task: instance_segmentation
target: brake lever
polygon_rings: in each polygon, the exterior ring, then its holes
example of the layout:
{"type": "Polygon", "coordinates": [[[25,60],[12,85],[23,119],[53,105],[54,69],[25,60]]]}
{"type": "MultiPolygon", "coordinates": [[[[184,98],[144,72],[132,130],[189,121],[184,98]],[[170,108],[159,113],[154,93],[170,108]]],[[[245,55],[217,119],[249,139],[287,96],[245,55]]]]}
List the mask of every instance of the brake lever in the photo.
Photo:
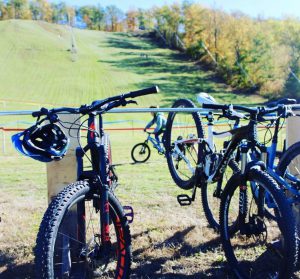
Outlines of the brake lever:
{"type": "Polygon", "coordinates": [[[285,117],[287,118],[291,116],[296,116],[296,115],[293,111],[291,106],[286,106],[285,117]]]}

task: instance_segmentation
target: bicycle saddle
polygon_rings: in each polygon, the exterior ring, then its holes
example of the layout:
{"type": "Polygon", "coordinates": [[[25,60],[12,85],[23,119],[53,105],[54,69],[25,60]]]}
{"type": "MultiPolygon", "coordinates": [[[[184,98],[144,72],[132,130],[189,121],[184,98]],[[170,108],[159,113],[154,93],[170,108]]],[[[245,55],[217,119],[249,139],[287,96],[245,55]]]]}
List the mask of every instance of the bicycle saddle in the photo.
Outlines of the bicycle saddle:
{"type": "Polygon", "coordinates": [[[208,93],[202,92],[198,94],[197,95],[197,99],[198,103],[202,105],[203,104],[215,104],[217,103],[213,96],[209,95],[208,93]]]}

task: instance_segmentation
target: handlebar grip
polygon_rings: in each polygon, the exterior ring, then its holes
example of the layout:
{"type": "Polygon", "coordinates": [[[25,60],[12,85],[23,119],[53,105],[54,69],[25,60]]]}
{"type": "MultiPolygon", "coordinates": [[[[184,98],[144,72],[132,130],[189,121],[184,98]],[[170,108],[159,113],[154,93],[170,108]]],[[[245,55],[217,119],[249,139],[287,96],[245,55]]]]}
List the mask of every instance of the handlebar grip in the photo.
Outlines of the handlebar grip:
{"type": "Polygon", "coordinates": [[[159,90],[158,86],[153,86],[151,87],[135,91],[133,91],[125,95],[125,99],[127,97],[133,98],[145,95],[157,93],[159,92],[159,90]]]}
{"type": "Polygon", "coordinates": [[[221,110],[225,109],[228,109],[229,107],[228,105],[212,104],[203,103],[202,106],[203,108],[210,109],[216,109],[218,110],[223,109],[221,110]]]}
{"type": "Polygon", "coordinates": [[[48,111],[48,109],[47,109],[43,107],[44,108],[42,108],[38,111],[32,112],[32,116],[35,117],[39,117],[43,115],[47,115],[48,111]]]}
{"type": "Polygon", "coordinates": [[[34,111],[36,112],[32,112],[32,116],[35,117],[39,117],[41,112],[39,111],[34,111]]]}

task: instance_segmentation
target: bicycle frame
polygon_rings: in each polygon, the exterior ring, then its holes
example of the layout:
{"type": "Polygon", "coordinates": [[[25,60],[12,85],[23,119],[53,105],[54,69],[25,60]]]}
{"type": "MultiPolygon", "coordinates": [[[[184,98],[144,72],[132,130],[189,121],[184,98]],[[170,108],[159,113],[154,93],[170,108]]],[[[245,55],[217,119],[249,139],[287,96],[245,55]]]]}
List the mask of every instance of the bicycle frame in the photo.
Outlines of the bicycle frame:
{"type": "Polygon", "coordinates": [[[145,141],[146,145],[148,142],[149,141],[152,143],[153,147],[159,151],[158,149],[159,143],[156,139],[155,137],[151,136],[151,135],[149,132],[147,138],[145,141]]]}
{"type": "Polygon", "coordinates": [[[146,144],[149,140],[153,145],[154,147],[158,144],[157,140],[153,137],[152,138],[151,134],[148,134],[148,136],[145,142],[146,144]]]}

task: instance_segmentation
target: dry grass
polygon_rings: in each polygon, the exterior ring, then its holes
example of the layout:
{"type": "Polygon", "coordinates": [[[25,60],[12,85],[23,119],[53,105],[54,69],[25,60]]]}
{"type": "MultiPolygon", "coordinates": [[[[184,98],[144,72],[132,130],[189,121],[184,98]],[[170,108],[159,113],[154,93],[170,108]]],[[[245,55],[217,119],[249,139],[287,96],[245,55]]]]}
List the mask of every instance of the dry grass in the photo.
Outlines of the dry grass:
{"type": "MultiPolygon", "coordinates": [[[[131,162],[130,151],[132,146],[143,139],[144,135],[138,132],[133,133],[126,133],[126,147],[120,144],[124,137],[116,133],[112,133],[114,161],[122,163],[116,167],[120,178],[120,185],[117,189],[117,194],[123,205],[129,204],[133,206],[136,218],[131,226],[133,241],[133,252],[134,258],[132,278],[201,278],[205,277],[224,278],[227,274],[224,265],[224,257],[218,237],[215,233],[206,227],[206,222],[203,216],[199,199],[190,207],[181,207],[176,200],[176,195],[183,192],[175,186],[170,177],[164,157],[157,154],[153,151],[149,163],[136,165],[122,162],[131,162]]],[[[32,160],[15,156],[6,157],[0,156],[0,214],[1,218],[0,229],[0,278],[33,278],[33,249],[39,224],[47,205],[46,190],[45,166],[32,160]]]]}
{"type": "MultiPolygon", "coordinates": [[[[148,164],[131,164],[130,151],[133,145],[143,140],[145,135],[141,132],[112,132],[111,136],[113,147],[113,158],[117,166],[120,183],[116,193],[123,205],[130,205],[134,208],[135,219],[131,227],[134,262],[132,266],[132,278],[173,278],[230,278],[230,271],[227,266],[218,235],[208,228],[201,206],[199,192],[192,206],[182,207],[177,203],[176,195],[186,193],[174,185],[169,174],[165,158],[158,155],[154,149],[148,164]]],[[[0,156],[0,215],[2,220],[0,224],[0,279],[13,278],[18,279],[33,278],[33,249],[39,224],[47,205],[47,197],[45,170],[45,165],[19,156],[10,156],[17,154],[10,152],[9,157],[0,156]]]]}

